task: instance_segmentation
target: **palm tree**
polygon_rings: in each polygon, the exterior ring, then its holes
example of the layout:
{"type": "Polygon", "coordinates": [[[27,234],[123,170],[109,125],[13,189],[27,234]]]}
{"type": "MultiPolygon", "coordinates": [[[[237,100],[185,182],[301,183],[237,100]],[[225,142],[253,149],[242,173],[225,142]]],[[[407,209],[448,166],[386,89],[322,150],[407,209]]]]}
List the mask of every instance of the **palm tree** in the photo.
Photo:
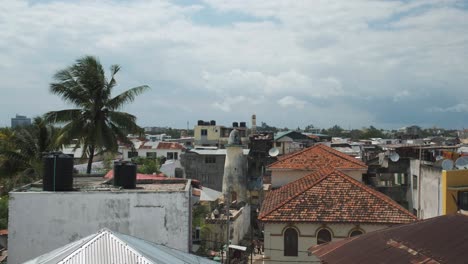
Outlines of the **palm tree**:
{"type": "Polygon", "coordinates": [[[123,105],[134,100],[136,96],[150,88],[145,85],[132,88],[114,97],[110,97],[112,90],[116,85],[115,76],[120,69],[118,65],[110,66],[111,76],[109,81],[106,77],[103,68],[98,59],[92,56],[86,56],[77,60],[75,64],[65,69],[59,71],[53,76],[56,81],[50,85],[50,91],[60,96],[66,101],[72,104],[78,108],[45,113],[45,119],[50,122],[64,124],[57,141],[60,144],[68,144],[76,140],[75,148],[84,147],[83,158],[87,155],[88,160],[87,173],[91,174],[91,166],[96,151],[118,151],[118,141],[125,143],[130,143],[125,133],[132,133],[142,131],[136,124],[136,117],[130,114],[119,111],[123,105]]]}

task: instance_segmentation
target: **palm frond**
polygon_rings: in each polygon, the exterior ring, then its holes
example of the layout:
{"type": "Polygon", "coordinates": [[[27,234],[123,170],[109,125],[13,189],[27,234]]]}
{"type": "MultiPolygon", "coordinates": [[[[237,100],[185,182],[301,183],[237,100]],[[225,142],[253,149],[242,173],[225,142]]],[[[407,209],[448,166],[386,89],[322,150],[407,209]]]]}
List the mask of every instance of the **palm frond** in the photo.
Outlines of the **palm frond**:
{"type": "Polygon", "coordinates": [[[109,110],[113,111],[117,110],[123,106],[125,104],[134,101],[135,97],[140,94],[150,89],[150,87],[146,85],[142,85],[142,86],[135,87],[128,90],[118,95],[110,100],[107,105],[109,110]]]}
{"type": "Polygon", "coordinates": [[[68,109],[64,110],[47,112],[43,117],[46,122],[51,123],[63,123],[72,122],[75,120],[79,119],[82,114],[83,116],[83,110],[77,109],[68,109]]]}

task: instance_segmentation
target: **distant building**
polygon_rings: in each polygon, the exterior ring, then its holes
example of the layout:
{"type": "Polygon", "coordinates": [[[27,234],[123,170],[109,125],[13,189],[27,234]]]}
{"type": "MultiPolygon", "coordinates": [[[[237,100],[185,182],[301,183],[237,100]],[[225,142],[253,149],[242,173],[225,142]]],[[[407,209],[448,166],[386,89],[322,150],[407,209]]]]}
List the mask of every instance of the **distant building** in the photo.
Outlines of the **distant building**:
{"type": "Polygon", "coordinates": [[[185,151],[185,147],[181,144],[176,142],[156,141],[148,141],[137,139],[131,139],[133,146],[120,146],[119,149],[122,154],[124,160],[129,160],[134,157],[141,157],[152,158],[163,157],[167,160],[178,160],[181,154],[185,151]]]}
{"type": "MultiPolygon", "coordinates": [[[[200,181],[205,186],[218,191],[222,191],[223,178],[226,155],[226,149],[218,149],[215,147],[200,147],[184,152],[181,157],[181,163],[184,169],[184,172],[187,179],[195,179],[200,181]]],[[[246,161],[249,150],[247,149],[242,149],[246,161]]]]}
{"type": "Polygon", "coordinates": [[[445,216],[437,217],[414,223],[385,229],[327,244],[317,246],[313,246],[308,249],[310,254],[309,261],[314,261],[322,263],[333,263],[338,264],[357,263],[364,264],[387,263],[466,263],[468,256],[466,241],[468,241],[468,216],[459,214],[454,214],[445,216]]]}
{"type": "Polygon", "coordinates": [[[28,118],[25,116],[20,115],[16,114],[16,117],[12,118],[11,119],[11,127],[13,128],[21,126],[26,126],[31,125],[31,118],[28,118]]]}
{"type": "Polygon", "coordinates": [[[232,127],[228,127],[217,125],[215,120],[207,121],[199,120],[194,128],[194,140],[195,145],[204,146],[215,146],[223,149],[228,142],[229,134],[233,129],[237,129],[240,135],[242,144],[246,145],[249,141],[247,131],[246,122],[233,122],[232,127]]]}
{"type": "MultiPolygon", "coordinates": [[[[258,219],[264,224],[264,263],[278,263],[307,262],[311,260],[306,251],[310,246],[325,243],[359,235],[391,226],[413,222],[417,220],[412,214],[386,196],[376,191],[338,170],[328,169],[320,169],[267,194],[261,208],[258,219]]],[[[359,252],[365,255],[364,251],[359,252]]]]}
{"type": "Polygon", "coordinates": [[[274,142],[275,146],[279,151],[280,155],[288,154],[312,146],[318,140],[296,131],[286,131],[282,132],[277,132],[274,137],[274,142]]]}
{"type": "Polygon", "coordinates": [[[149,180],[137,181],[136,189],[123,189],[115,187],[102,177],[74,177],[73,191],[51,192],[42,190],[42,184],[32,184],[11,192],[10,193],[9,213],[8,262],[14,264],[23,262],[85,237],[104,227],[149,241],[182,251],[187,252],[191,251],[192,227],[192,204],[197,199],[192,192],[193,181],[182,179],[149,180]]]}

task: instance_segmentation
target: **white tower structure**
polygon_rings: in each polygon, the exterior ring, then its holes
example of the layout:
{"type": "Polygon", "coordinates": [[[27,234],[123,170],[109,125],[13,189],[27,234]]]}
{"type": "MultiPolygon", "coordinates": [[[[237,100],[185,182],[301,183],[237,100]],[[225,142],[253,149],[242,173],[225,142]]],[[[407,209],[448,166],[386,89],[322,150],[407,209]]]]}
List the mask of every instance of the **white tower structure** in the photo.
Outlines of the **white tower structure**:
{"type": "Polygon", "coordinates": [[[227,199],[231,202],[236,200],[238,202],[247,202],[246,187],[246,182],[247,162],[244,156],[240,138],[238,130],[234,129],[235,130],[231,131],[226,149],[227,150],[224,170],[222,191],[225,197],[230,197],[227,199]]]}

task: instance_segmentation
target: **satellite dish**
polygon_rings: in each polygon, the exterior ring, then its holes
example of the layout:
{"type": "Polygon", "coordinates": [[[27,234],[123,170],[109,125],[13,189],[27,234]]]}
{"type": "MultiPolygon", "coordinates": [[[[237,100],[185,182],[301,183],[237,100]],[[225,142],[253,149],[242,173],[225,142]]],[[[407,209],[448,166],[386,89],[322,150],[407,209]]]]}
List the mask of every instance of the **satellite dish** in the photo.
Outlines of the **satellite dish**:
{"type": "Polygon", "coordinates": [[[274,147],[270,149],[268,153],[270,155],[268,156],[275,157],[279,155],[279,149],[275,147],[274,147]]]}
{"type": "Polygon", "coordinates": [[[400,157],[398,153],[392,153],[389,157],[392,162],[396,162],[398,161],[400,157]]]}
{"type": "Polygon", "coordinates": [[[436,159],[435,157],[436,161],[437,161],[441,160],[445,157],[438,155],[440,156],[436,156],[436,159]]]}
{"type": "Polygon", "coordinates": [[[459,158],[455,161],[455,165],[457,169],[468,169],[468,156],[464,156],[459,158]]]}
{"type": "Polygon", "coordinates": [[[453,161],[449,159],[446,159],[442,161],[441,166],[443,170],[451,170],[453,169],[453,165],[454,165],[453,161]]]}

